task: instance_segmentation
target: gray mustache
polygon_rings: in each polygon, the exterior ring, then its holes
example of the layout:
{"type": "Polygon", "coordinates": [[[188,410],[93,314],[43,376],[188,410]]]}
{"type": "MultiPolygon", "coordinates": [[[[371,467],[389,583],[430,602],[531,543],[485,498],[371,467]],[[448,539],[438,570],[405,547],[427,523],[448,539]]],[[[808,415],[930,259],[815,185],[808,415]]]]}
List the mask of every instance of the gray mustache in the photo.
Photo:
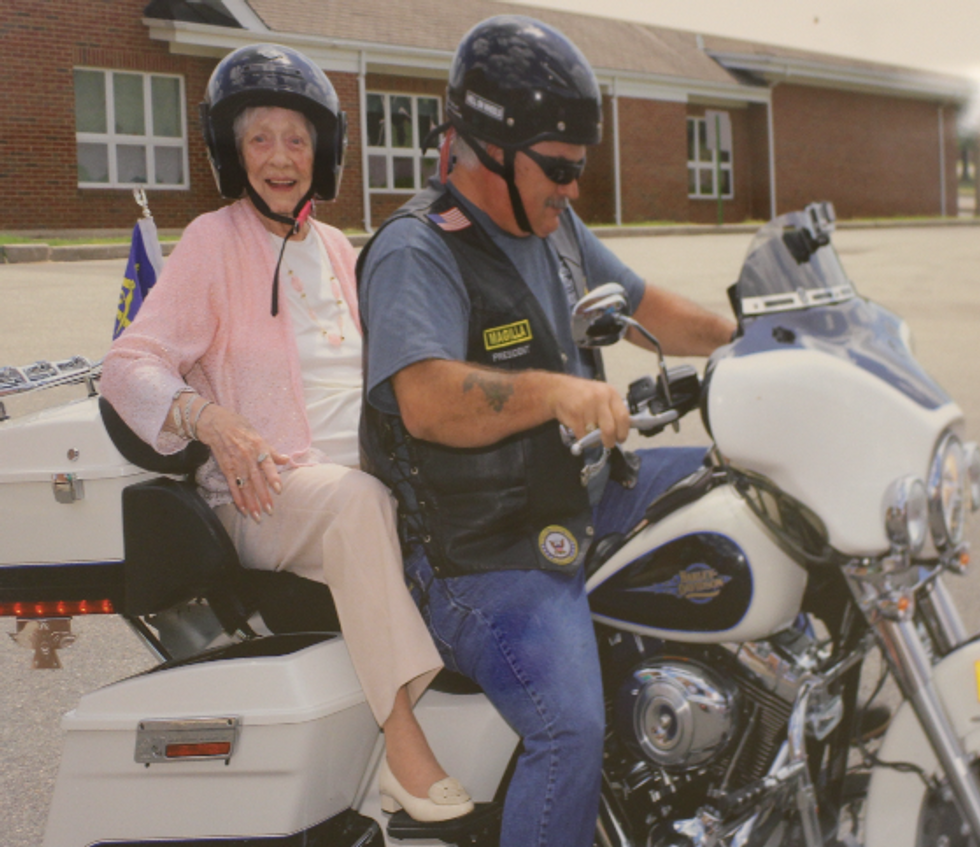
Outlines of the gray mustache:
{"type": "Polygon", "coordinates": [[[546,199],[546,208],[553,208],[560,211],[566,210],[569,206],[569,201],[567,197],[560,196],[558,197],[550,197],[546,199]]]}

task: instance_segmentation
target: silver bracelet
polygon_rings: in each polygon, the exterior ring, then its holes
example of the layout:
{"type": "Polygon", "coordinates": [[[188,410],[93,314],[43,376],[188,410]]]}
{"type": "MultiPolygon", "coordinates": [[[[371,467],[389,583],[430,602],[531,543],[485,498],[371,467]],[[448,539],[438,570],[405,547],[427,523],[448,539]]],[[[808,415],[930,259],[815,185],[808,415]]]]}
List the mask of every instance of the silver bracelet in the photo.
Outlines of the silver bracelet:
{"type": "Polygon", "coordinates": [[[197,430],[197,426],[201,416],[205,408],[210,405],[213,405],[213,401],[209,400],[205,400],[203,404],[197,410],[191,425],[191,432],[193,440],[198,440],[197,430]]]}
{"type": "Polygon", "coordinates": [[[189,393],[196,394],[194,389],[185,385],[175,391],[172,397],[172,401],[173,408],[171,414],[176,435],[181,438],[189,439],[189,435],[185,432],[184,419],[181,413],[179,399],[182,394],[189,393]]]}
{"type": "Polygon", "coordinates": [[[184,437],[189,440],[193,438],[190,423],[190,416],[192,407],[195,401],[198,397],[197,393],[192,393],[189,397],[184,407],[183,418],[182,422],[183,426],[184,437]]]}

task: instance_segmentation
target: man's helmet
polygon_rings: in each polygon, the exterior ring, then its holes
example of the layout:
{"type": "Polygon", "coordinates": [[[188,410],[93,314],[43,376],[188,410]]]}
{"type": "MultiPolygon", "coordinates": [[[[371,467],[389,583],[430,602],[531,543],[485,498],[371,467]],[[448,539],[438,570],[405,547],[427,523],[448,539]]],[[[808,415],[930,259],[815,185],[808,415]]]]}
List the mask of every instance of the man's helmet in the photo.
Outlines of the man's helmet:
{"type": "Polygon", "coordinates": [[[502,15],[485,20],[469,31],[458,47],[451,67],[447,98],[447,115],[457,131],[504,148],[523,148],[547,139],[582,145],[598,145],[602,136],[601,91],[591,67],[581,51],[559,31],[532,18],[515,15],[502,15]]]}
{"type": "Polygon", "coordinates": [[[236,117],[247,107],[264,106],[287,108],[304,114],[315,127],[317,135],[311,192],[313,196],[325,201],[335,200],[339,189],[346,143],[346,115],[341,110],[337,94],[323,71],[304,55],[288,47],[271,44],[259,44],[239,48],[224,58],[212,72],[200,110],[201,125],[216,183],[222,196],[236,200],[247,190],[248,182],[235,142],[233,126],[236,117]]]}
{"type": "Polygon", "coordinates": [[[459,44],[451,67],[447,98],[448,121],[473,150],[483,165],[505,179],[517,225],[526,232],[532,231],[513,176],[516,153],[546,139],[587,146],[600,143],[602,135],[602,95],[591,67],[579,49],[559,31],[535,19],[517,15],[502,15],[485,20],[470,30],[459,44]],[[503,165],[494,160],[477,141],[487,142],[504,149],[503,165]]]}

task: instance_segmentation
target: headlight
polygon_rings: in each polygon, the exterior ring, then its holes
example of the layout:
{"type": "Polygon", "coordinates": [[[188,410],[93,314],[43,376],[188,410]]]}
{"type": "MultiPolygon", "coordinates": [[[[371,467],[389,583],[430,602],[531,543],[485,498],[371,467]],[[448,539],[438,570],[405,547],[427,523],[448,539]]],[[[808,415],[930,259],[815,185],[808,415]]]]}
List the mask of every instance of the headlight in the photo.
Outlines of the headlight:
{"type": "Polygon", "coordinates": [[[896,480],[887,489],[884,500],[885,526],[888,538],[895,547],[902,550],[908,550],[913,556],[921,551],[925,541],[928,527],[928,504],[925,484],[918,478],[910,475],[896,480]]]}
{"type": "Polygon", "coordinates": [[[969,492],[967,454],[960,439],[952,433],[947,433],[941,440],[933,458],[928,481],[929,515],[930,526],[937,548],[942,551],[959,544],[963,540],[965,517],[969,492]]]}
{"type": "Polygon", "coordinates": [[[974,511],[980,510],[980,447],[976,442],[971,442],[964,445],[964,449],[971,508],[974,511]]]}

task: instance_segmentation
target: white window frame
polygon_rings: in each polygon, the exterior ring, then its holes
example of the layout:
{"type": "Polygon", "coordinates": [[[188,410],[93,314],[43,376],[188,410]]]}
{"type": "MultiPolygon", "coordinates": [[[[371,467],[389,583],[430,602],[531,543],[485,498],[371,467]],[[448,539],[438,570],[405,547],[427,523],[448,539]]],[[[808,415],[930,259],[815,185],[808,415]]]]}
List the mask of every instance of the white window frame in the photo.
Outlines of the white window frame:
{"type": "MultiPolygon", "coordinates": [[[[694,178],[695,192],[688,194],[689,199],[717,200],[719,196],[719,182],[717,178],[719,169],[718,150],[710,150],[711,158],[710,163],[699,158],[701,151],[701,126],[706,126],[706,117],[688,116],[685,130],[693,123],[694,127],[694,159],[688,159],[687,165],[688,173],[694,172],[694,178]],[[712,174],[712,193],[700,193],[700,170],[710,167],[712,174]]],[[[734,199],[734,158],[732,150],[727,150],[728,160],[720,162],[720,171],[728,173],[729,191],[722,195],[722,199],[729,200],[734,199]]]]}
{"type": "Polygon", "coordinates": [[[72,70],[102,73],[105,87],[106,119],[106,133],[76,132],[76,146],[83,143],[103,144],[108,146],[108,182],[87,182],[79,179],[77,187],[104,189],[135,188],[158,190],[190,190],[185,83],[183,76],[176,74],[152,73],[119,69],[78,66],[72,70]],[[121,134],[115,131],[115,107],[113,81],[116,74],[142,77],[143,86],[144,118],[144,133],[140,135],[121,134]],[[178,100],[180,110],[181,136],[175,137],[154,135],[147,131],[151,128],[153,115],[152,92],[152,78],[176,79],[179,85],[178,100]],[[118,178],[117,146],[145,146],[147,182],[122,182],[118,178]],[[179,183],[157,183],[155,149],[161,147],[180,148],[183,180],[179,183]]]}
{"type": "Polygon", "coordinates": [[[442,104],[439,96],[428,94],[414,94],[405,92],[373,90],[366,92],[368,98],[373,95],[381,96],[383,100],[385,126],[391,128],[391,101],[393,97],[401,97],[410,98],[412,111],[411,122],[413,137],[411,147],[393,147],[392,142],[392,134],[390,130],[386,132],[385,146],[367,146],[367,165],[364,176],[370,194],[413,194],[424,187],[421,177],[421,166],[423,159],[432,160],[438,158],[438,150],[431,150],[423,157],[420,150],[422,139],[414,137],[418,130],[418,113],[417,104],[420,99],[434,100],[437,106],[436,125],[442,123],[442,104]],[[414,186],[410,188],[394,188],[394,158],[406,158],[410,156],[413,160],[413,176],[414,186]],[[370,156],[384,156],[386,169],[386,187],[370,186],[370,156]]]}

